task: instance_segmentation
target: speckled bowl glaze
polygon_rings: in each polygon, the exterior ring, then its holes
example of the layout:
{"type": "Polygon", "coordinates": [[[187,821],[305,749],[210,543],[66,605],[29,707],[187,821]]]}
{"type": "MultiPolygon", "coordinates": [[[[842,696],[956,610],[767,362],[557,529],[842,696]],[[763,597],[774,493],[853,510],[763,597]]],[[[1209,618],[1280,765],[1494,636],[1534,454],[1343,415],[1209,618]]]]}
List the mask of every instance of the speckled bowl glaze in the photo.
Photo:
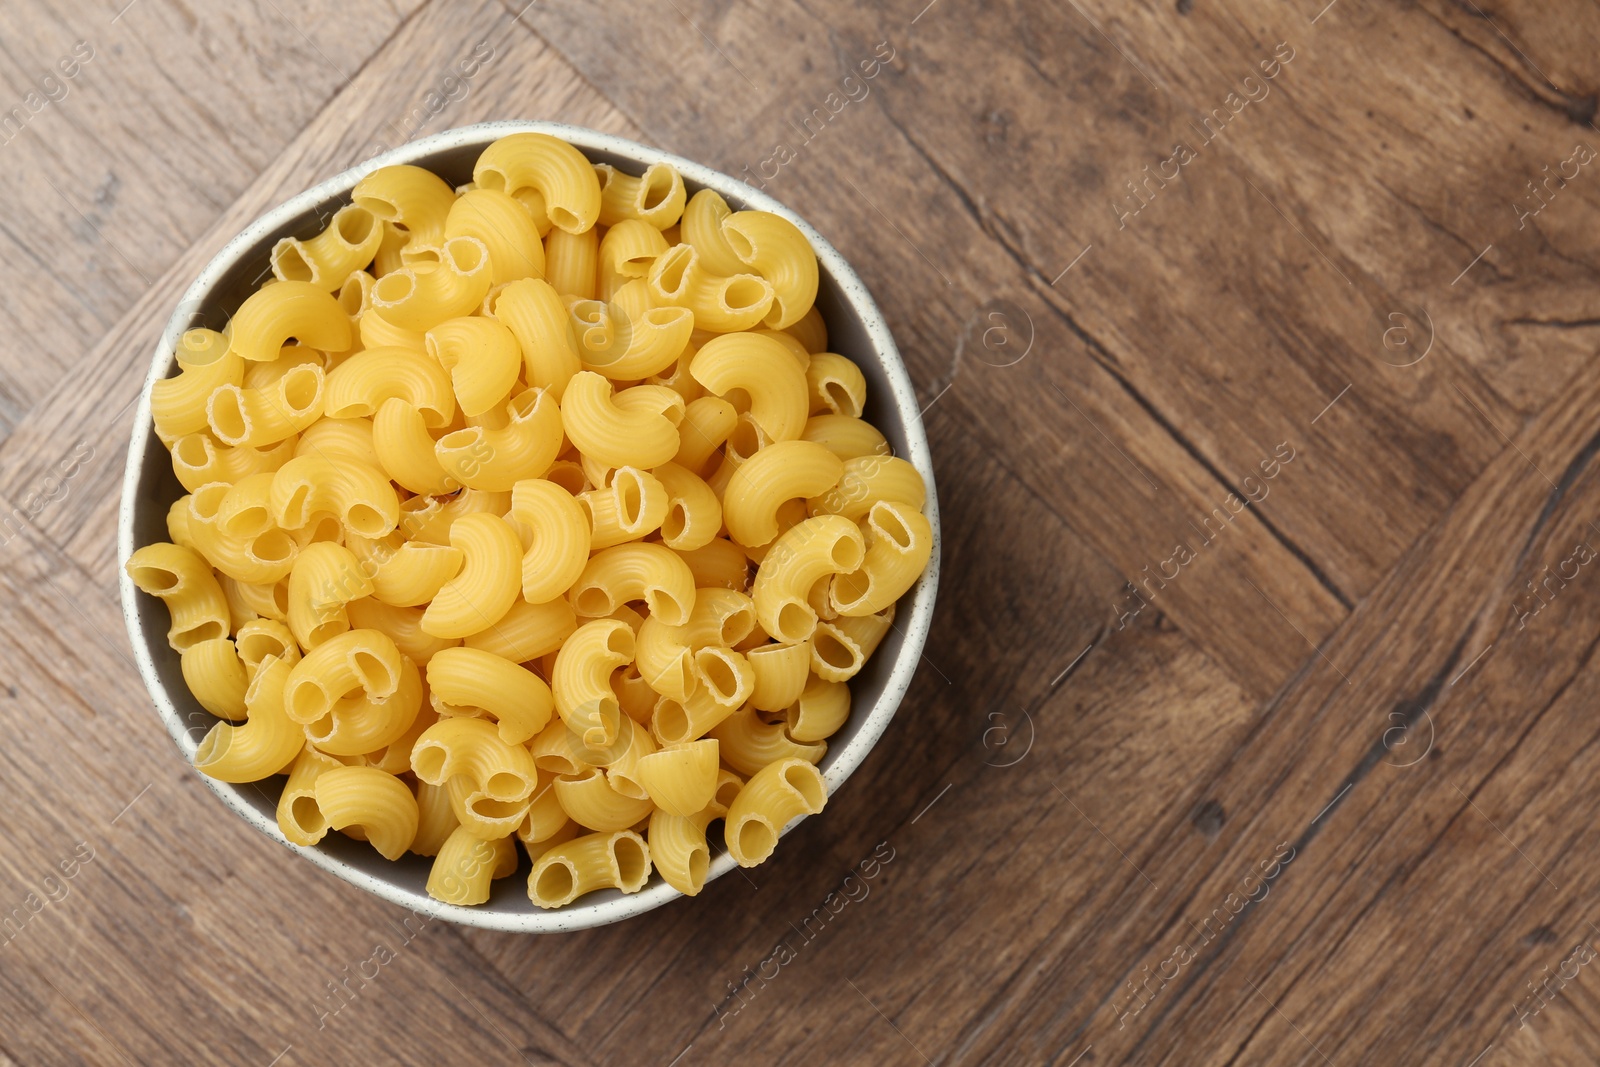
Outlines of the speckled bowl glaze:
{"type": "MultiPolygon", "coordinates": [[[[830,796],[838,790],[884,733],[911,682],[930,627],[938,579],[939,525],[931,459],[915,393],[889,330],[862,281],[836,250],[799,216],[766,194],[706,166],[612,135],[557,123],[508,121],[467,126],[417,140],[333,177],[270,211],[229,242],[193,283],[157,343],[140,402],[127,460],[118,533],[118,562],[124,565],[136,547],[166,539],[167,508],[183,493],[149,419],[151,384],[173,373],[175,344],[184,330],[199,326],[220,329],[265,274],[270,249],[281,237],[312,237],[366,173],[389,164],[414,164],[436,172],[454,187],[470,180],[473,163],[484,146],[509,133],[539,131],[568,140],[592,159],[638,174],[650,163],[664,160],[678,167],[690,191],[713,188],[733,206],[773,211],[793,221],[811,241],[819,260],[821,281],[816,302],[827,324],[831,348],[859,362],[869,387],[867,418],[885,434],[896,453],[914,464],[929,486],[927,509],[936,542],[931,566],[900,604],[894,629],[852,684],[854,702],[850,721],[831,741],[821,766],[830,796]]],[[[651,910],[682,895],[656,876],[635,895],[608,890],[586,896],[564,909],[548,912],[531,904],[526,891],[527,860],[519,874],[496,882],[490,902],[470,909],[430,899],[424,888],[431,860],[409,855],[391,864],[366,845],[334,832],[313,849],[290,845],[277,828],[274,808],[283,779],[238,786],[201,778],[239,817],[312,863],[376,895],[424,915],[478,927],[525,932],[569,931],[610,923],[651,910]]],[[[168,613],[160,601],[138,591],[124,572],[120,580],[124,614],[139,670],[167,730],[185,760],[192,763],[198,742],[215,720],[192,698],[181,676],[179,656],[167,644],[168,613]]],[[[709,879],[732,870],[735,861],[723,851],[710,865],[709,879]]]]}

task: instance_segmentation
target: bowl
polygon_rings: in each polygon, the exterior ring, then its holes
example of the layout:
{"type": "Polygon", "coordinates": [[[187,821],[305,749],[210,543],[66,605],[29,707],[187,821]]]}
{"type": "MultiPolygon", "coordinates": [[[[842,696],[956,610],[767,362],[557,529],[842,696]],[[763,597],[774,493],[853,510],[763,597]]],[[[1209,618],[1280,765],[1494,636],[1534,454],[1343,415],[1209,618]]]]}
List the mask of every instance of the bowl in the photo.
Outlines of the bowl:
{"type": "MultiPolygon", "coordinates": [[[[897,455],[911,461],[928,485],[926,514],[933,527],[934,551],[928,570],[899,604],[894,627],[852,684],[852,715],[819,765],[830,796],[837,792],[883,734],[910,685],[930,626],[938,578],[940,534],[931,459],[914,389],[883,318],[857,274],[831,245],[800,217],[766,194],[711,168],[614,135],[549,122],[505,121],[476,124],[432,135],[382,154],[313,187],[267,213],[230,241],[190,286],[157,343],[138,407],[128,455],[119,518],[118,547],[121,599],[135,660],[157,710],[183,758],[192,765],[199,740],[216,720],[193,699],[182,678],[179,655],[167,645],[168,612],[159,600],[137,590],[123,568],[135,548],[167,539],[166,513],[183,492],[151,423],[150,398],[153,383],[175,372],[174,347],[184,330],[201,326],[218,329],[268,274],[269,252],[283,237],[309,238],[322,229],[334,210],[350,201],[351,190],[367,173],[389,164],[414,164],[434,171],[454,187],[469,182],[475,157],[492,141],[515,132],[543,132],[567,140],[596,163],[608,163],[636,175],[652,162],[665,160],[678,168],[691,194],[703,188],[715,189],[732,207],[772,211],[794,222],[812,243],[819,261],[820,282],[816,303],[828,327],[831,348],[858,361],[868,384],[867,418],[884,433],[897,455]]],[[[242,819],[319,867],[415,913],[477,927],[524,932],[569,931],[615,922],[660,906],[682,895],[655,874],[643,889],[631,895],[612,889],[586,895],[563,909],[548,911],[534,906],[526,894],[527,859],[518,874],[495,882],[490,901],[475,908],[444,904],[424,891],[431,860],[409,854],[397,863],[385,860],[367,845],[334,832],[313,848],[291,845],[278,830],[274,806],[283,778],[239,786],[200,777],[242,819]]],[[[707,881],[725,875],[736,863],[724,850],[711,863],[707,881]]]]}

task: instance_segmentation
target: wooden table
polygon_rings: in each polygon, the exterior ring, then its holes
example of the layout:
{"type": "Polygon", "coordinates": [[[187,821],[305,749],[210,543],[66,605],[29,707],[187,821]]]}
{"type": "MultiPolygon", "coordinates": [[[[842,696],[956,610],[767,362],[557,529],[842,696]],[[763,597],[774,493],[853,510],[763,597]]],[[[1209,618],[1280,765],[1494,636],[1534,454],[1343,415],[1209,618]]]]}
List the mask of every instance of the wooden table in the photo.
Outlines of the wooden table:
{"type": "Polygon", "coordinates": [[[623,4],[276,0],[242,5],[15,0],[0,9],[4,360],[0,367],[0,697],[1,913],[23,918],[0,943],[0,1063],[1017,1064],[1590,1064],[1600,1061],[1596,824],[1600,816],[1599,374],[1600,177],[1595,5],[1514,0],[1169,1],[623,4]],[[578,935],[529,938],[423,924],[288,855],[227,812],[175,755],[133,671],[117,602],[112,534],[131,411],[158,328],[198,269],[246,222],[289,195],[407,137],[497,116],[562,119],[646,141],[754,179],[816,224],[859,269],[890,319],[926,408],[945,525],[943,592],[925,664],[889,733],[848,785],[765,866],[642,918],[578,935]]]}

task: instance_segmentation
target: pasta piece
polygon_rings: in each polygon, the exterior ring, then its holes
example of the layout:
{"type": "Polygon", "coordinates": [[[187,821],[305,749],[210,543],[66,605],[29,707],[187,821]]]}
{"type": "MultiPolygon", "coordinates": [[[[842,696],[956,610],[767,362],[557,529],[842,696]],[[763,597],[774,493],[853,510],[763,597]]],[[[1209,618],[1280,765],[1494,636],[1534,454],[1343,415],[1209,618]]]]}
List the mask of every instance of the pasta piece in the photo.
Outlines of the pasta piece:
{"type": "Polygon", "coordinates": [[[665,513],[659,524],[663,541],[668,547],[681,552],[703,548],[715,539],[722,526],[722,505],[716,494],[704,480],[676,463],[666,463],[652,472],[665,491],[665,513]]]}
{"type": "Polygon", "coordinates": [[[460,549],[419,541],[406,541],[397,530],[381,539],[350,538],[349,549],[357,560],[361,574],[370,578],[370,594],[385,605],[408,607],[425,604],[434,599],[440,588],[460,571],[464,558],[460,549]]]}
{"type": "Polygon", "coordinates": [[[479,188],[470,190],[457,198],[449,209],[444,232],[445,237],[469,236],[481,240],[489,250],[491,282],[500,284],[528,277],[541,278],[545,276],[545,258],[539,228],[526,208],[502,191],[479,188]]]}
{"type": "Polygon", "coordinates": [[[866,616],[885,610],[909,590],[925,570],[932,554],[933,542],[931,524],[920,512],[904,504],[891,501],[880,501],[873,504],[867,517],[866,553],[859,569],[837,575],[832,582],[829,595],[834,608],[843,616],[866,616]]]}
{"type": "Polygon", "coordinates": [[[468,487],[484,491],[503,492],[512,490],[518,481],[540,477],[555,459],[563,441],[561,412],[553,395],[543,388],[534,387],[521,392],[504,405],[509,421],[504,428],[492,429],[485,426],[471,426],[440,438],[434,447],[438,462],[451,478],[468,487]]]}
{"type": "Polygon", "coordinates": [[[567,727],[588,745],[600,747],[613,743],[621,728],[620,704],[610,682],[611,671],[634,658],[634,632],[623,622],[602,618],[578,627],[558,651],[550,680],[556,710],[567,727]]]}
{"type": "Polygon", "coordinates": [[[232,639],[220,637],[192,643],[181,652],[181,669],[186,685],[202,707],[217,717],[239,722],[246,717],[245,694],[249,681],[232,639]]]}
{"type": "Polygon", "coordinates": [[[753,708],[764,711],[782,711],[799,700],[809,679],[812,660],[812,652],[809,640],[790,644],[775,643],[763,645],[744,653],[754,675],[754,684],[750,698],[753,708]]]}
{"type": "Polygon", "coordinates": [[[409,851],[424,856],[436,856],[450,837],[460,825],[454,813],[447,788],[419,780],[415,789],[419,812],[419,826],[409,851]]]}
{"type": "Polygon", "coordinates": [[[803,743],[821,741],[837,732],[848,719],[851,703],[851,694],[848,685],[842,682],[830,682],[816,677],[810,681],[796,702],[785,711],[785,720],[789,736],[796,741],[803,743]]]}
{"type": "Polygon", "coordinates": [[[890,456],[870,455],[846,460],[840,482],[826,492],[807,502],[812,514],[839,514],[857,523],[864,519],[875,503],[885,500],[907,505],[911,509],[920,511],[926,502],[926,488],[920,473],[907,461],[890,456]]]}
{"type": "Polygon", "coordinates": [[[296,530],[306,527],[319,512],[332,513],[350,534],[379,539],[394,530],[399,523],[399,499],[387,478],[373,468],[347,460],[336,464],[319,456],[303,456],[292,459],[274,472],[269,501],[272,521],[283,530],[296,530]]]}
{"type": "Polygon", "coordinates": [[[211,568],[199,554],[191,549],[168,543],[156,543],[134,551],[126,565],[126,572],[139,590],[163,600],[172,617],[167,636],[170,645],[181,653],[195,644],[228,636],[230,619],[226,600],[211,568]]]}
{"type": "Polygon", "coordinates": [[[264,619],[259,619],[241,626],[235,640],[236,650],[245,670],[247,679],[253,680],[263,663],[273,657],[284,660],[292,667],[301,657],[300,649],[284,622],[264,619]]]}
{"type": "Polygon", "coordinates": [[[185,489],[192,492],[204,485],[218,482],[231,484],[255,473],[275,471],[295,456],[296,440],[290,437],[266,449],[224,447],[208,431],[189,434],[172,441],[172,458],[174,472],[185,489]]]}
{"type": "Polygon", "coordinates": [[[294,761],[306,742],[300,726],[287,716],[285,704],[285,686],[291,670],[288,662],[273,657],[262,663],[246,692],[247,719],[242,726],[223,721],[215,723],[199,744],[195,756],[195,768],[210,777],[232,783],[259,781],[282,771],[294,761]]]}
{"type": "Polygon", "coordinates": [[[401,653],[421,667],[425,667],[439,651],[458,645],[460,639],[436,637],[421,630],[422,609],[387,605],[372,597],[349,602],[347,608],[353,628],[377,630],[392,640],[401,653]]]}
{"type": "Polygon", "coordinates": [[[660,528],[669,508],[668,491],[661,481],[652,473],[625,466],[617,469],[608,488],[591,490],[578,494],[577,501],[587,514],[591,531],[590,550],[597,550],[643,538],[660,528]]]}
{"type": "Polygon", "coordinates": [[[785,501],[819,496],[835,485],[843,473],[843,464],[835,455],[820,445],[804,441],[780,441],[761,449],[733,472],[723,496],[724,517],[730,536],[743,545],[757,547],[768,545],[778,534],[778,507],[785,501]]]}
{"type": "Polygon", "coordinates": [[[206,404],[207,426],[216,439],[227,445],[260,449],[276,444],[306,429],[322,415],[325,401],[325,378],[321,367],[314,364],[301,364],[292,368],[274,382],[260,388],[246,388],[232,384],[219,385],[211,394],[206,404]]]}
{"type": "Polygon", "coordinates": [[[752,270],[770,284],[773,291],[772,306],[762,321],[772,329],[784,329],[798,322],[813,307],[819,283],[817,258],[810,242],[792,222],[772,212],[760,211],[738,211],[721,220],[722,235],[747,270],[752,270]]]}
{"type": "Polygon", "coordinates": [[[562,296],[585,300],[593,300],[597,291],[598,261],[598,232],[593,227],[576,235],[556,227],[545,238],[546,279],[562,296]]]}
{"type": "Polygon", "coordinates": [[[524,380],[531,386],[547,388],[558,400],[563,400],[568,383],[581,368],[577,344],[569,317],[560,296],[553,287],[541,279],[522,279],[507,284],[488,308],[494,318],[509,328],[519,343],[524,363],[524,380]]]}
{"type": "Polygon", "coordinates": [[[410,240],[426,245],[438,244],[443,237],[448,216],[456,199],[454,192],[441,178],[424,168],[408,165],[392,165],[375,170],[359,181],[352,192],[353,203],[394,227],[403,227],[410,240]]]}
{"type": "Polygon", "coordinates": [[[661,749],[640,758],[632,775],[659,810],[670,816],[691,816],[705,809],[713,801],[719,777],[719,742],[713,737],[661,749]]]}
{"type": "Polygon", "coordinates": [[[401,527],[412,540],[444,545],[450,544],[451,527],[460,519],[473,514],[505,515],[510,507],[511,493],[464,489],[447,498],[429,497],[414,497],[401,505],[402,516],[401,527]]]}
{"type": "Polygon", "coordinates": [[[518,865],[513,837],[507,836],[489,842],[472,835],[467,827],[460,827],[450,835],[439,849],[426,884],[426,890],[431,897],[445,903],[470,906],[485,903],[489,899],[492,879],[514,873],[518,865]]]}
{"type": "Polygon", "coordinates": [[[860,368],[845,356],[824,352],[812,356],[806,371],[806,376],[810,405],[809,415],[816,415],[830,412],[837,415],[859,418],[863,412],[866,396],[866,383],[860,368]]]}
{"type": "Polygon", "coordinates": [[[678,625],[687,621],[694,602],[695,591],[693,574],[680,556],[664,546],[648,543],[629,543],[600,550],[591,558],[570,590],[570,599],[577,613],[595,618],[609,616],[624,604],[644,600],[653,616],[670,625],[678,625]]]}
{"type": "Polygon", "coordinates": [[[443,586],[424,612],[421,625],[425,632],[437,637],[459,638],[480,632],[498,622],[509,610],[518,594],[522,553],[518,535],[505,520],[491,513],[475,513],[460,518],[450,528],[450,544],[462,552],[464,559],[460,572],[443,586]]]}
{"type": "Polygon", "coordinates": [[[474,316],[447,320],[425,333],[426,350],[450,375],[455,395],[463,413],[468,416],[480,415],[505,403],[522,369],[522,353],[516,338],[507,327],[493,319],[474,316]]]}
{"type": "Polygon", "coordinates": [[[556,778],[553,787],[557,802],[573,821],[588,829],[607,832],[626,830],[648,817],[655,805],[648,799],[638,799],[624,795],[612,785],[606,773],[598,768],[591,766],[582,769],[577,776],[556,778]]]}
{"type": "Polygon", "coordinates": [[[595,372],[615,381],[634,381],[652,376],[676,363],[685,353],[693,328],[693,315],[687,309],[663,307],[631,311],[618,303],[607,304],[597,300],[583,300],[574,304],[571,311],[583,369],[595,372]]]}
{"type": "Polygon", "coordinates": [[[818,613],[808,601],[813,585],[830,575],[852,573],[862,566],[865,555],[865,542],[858,525],[838,515],[822,515],[800,522],[775,542],[756,574],[751,593],[758,621],[767,634],[787,644],[801,643],[812,636],[818,621],[818,613]]]}
{"type": "Polygon", "coordinates": [[[325,769],[315,779],[315,801],[330,828],[340,830],[358,827],[364,837],[385,859],[396,860],[407,851],[415,837],[419,818],[416,800],[408,787],[397,777],[372,767],[339,767],[325,769]]]}
{"type": "Polygon", "coordinates": [[[343,351],[351,347],[352,335],[350,323],[342,308],[330,293],[307,281],[282,281],[264,287],[247,297],[229,322],[231,350],[245,361],[265,362],[277,359],[285,343],[292,338],[309,347],[322,351],[343,351]]]}
{"type": "Polygon", "coordinates": [[[678,554],[690,568],[696,587],[722,587],[744,592],[749,583],[749,562],[744,552],[730,541],[720,536],[701,548],[692,550],[678,550],[678,554]]]}
{"type": "Polygon", "coordinates": [[[180,369],[178,375],[152,383],[150,394],[150,409],[157,436],[170,447],[178,438],[208,429],[207,404],[214,391],[223,386],[242,385],[245,363],[237,354],[229,350],[227,337],[214,331],[197,329],[184,332],[174,352],[180,369]]]}
{"type": "Polygon", "coordinates": [[[453,810],[462,825],[478,829],[478,836],[494,838],[512,832],[525,816],[539,775],[527,748],[502,742],[494,725],[483,719],[463,717],[442,719],[422,733],[412,750],[412,768],[420,780],[449,788],[453,810]],[[501,834],[498,829],[509,820],[511,827],[501,834]]]}
{"type": "Polygon", "coordinates": [[[576,617],[568,601],[558,598],[548,603],[535,605],[519,599],[493,627],[466,637],[464,642],[467,647],[488,652],[514,663],[525,663],[556,651],[577,627],[576,617]]]}
{"type": "Polygon", "coordinates": [[[330,418],[324,417],[302,431],[293,445],[293,455],[318,455],[332,462],[341,462],[348,459],[379,469],[383,469],[373,444],[373,422],[365,418],[330,418]]]}
{"type": "Polygon", "coordinates": [[[808,353],[820,353],[828,350],[828,334],[826,325],[817,307],[814,305],[796,322],[784,330],[798,340],[808,353]]]}
{"type": "Polygon", "coordinates": [[[647,275],[651,264],[659,256],[667,251],[669,246],[659,229],[639,219],[625,219],[612,224],[600,241],[598,255],[599,261],[598,294],[601,299],[609,301],[616,292],[632,281],[643,281],[647,275]]]}
{"type": "Polygon", "coordinates": [[[353,272],[359,271],[372,261],[382,240],[383,230],[379,220],[366,208],[357,203],[339,209],[322,232],[307,240],[289,237],[279,240],[273,247],[270,256],[273,275],[281,281],[297,281],[309,283],[329,292],[339,289],[353,272]]]}
{"type": "Polygon", "coordinates": [[[434,430],[449,426],[455,411],[455,400],[450,377],[442,366],[422,350],[420,343],[417,349],[398,347],[371,347],[347,360],[329,375],[325,401],[326,414],[332,418],[371,417],[377,415],[386,400],[398,398],[421,415],[426,426],[434,430]]]}
{"type": "Polygon", "coordinates": [[[801,436],[802,440],[820,444],[844,461],[862,456],[890,454],[890,448],[882,433],[862,419],[832,414],[811,416],[801,436]]]}
{"type": "Polygon", "coordinates": [[[799,439],[810,414],[807,377],[782,344],[757,334],[739,333],[713,338],[699,349],[690,364],[691,375],[712,394],[726,398],[736,390],[748,397],[750,415],[772,442],[799,439]]]}
{"type": "Polygon", "coordinates": [[[688,200],[682,219],[682,240],[694,248],[708,270],[725,275],[738,274],[746,267],[730,244],[722,225],[732,212],[725,200],[715,190],[703,189],[688,200]]]}
{"type": "Polygon", "coordinates": [[[670,462],[680,449],[678,426],[686,409],[680,394],[660,386],[636,386],[613,394],[609,380],[593,372],[581,370],[569,380],[561,405],[562,424],[567,435],[584,454],[614,467],[631,466],[648,469],[670,462]]]}
{"type": "Polygon", "coordinates": [[[298,554],[289,578],[288,626],[302,648],[308,651],[348,630],[350,626],[346,605],[349,601],[373,594],[373,584],[349,549],[337,544],[323,542],[310,545],[298,554]]]}
{"type": "Polygon", "coordinates": [[[481,711],[497,722],[501,739],[509,744],[520,744],[529,740],[550,722],[554,706],[550,687],[532,672],[493,653],[466,647],[445,649],[434,656],[428,667],[427,680],[434,707],[442,714],[473,714],[481,711]]]}
{"type": "Polygon", "coordinates": [[[385,275],[378,280],[372,291],[373,309],[391,324],[407,330],[425,332],[452,318],[469,314],[483,301],[492,281],[488,250],[484,242],[474,237],[455,237],[446,240],[438,249],[435,269],[423,271],[419,267],[406,267],[385,275]]]}
{"type": "Polygon", "coordinates": [[[485,148],[474,165],[473,180],[476,187],[504,192],[514,196],[526,189],[534,189],[542,200],[551,223],[569,233],[581,233],[591,228],[599,218],[601,203],[600,183],[590,162],[579,150],[558,138],[538,133],[516,133],[500,139],[485,148]]]}
{"type": "Polygon", "coordinates": [[[741,867],[755,866],[770,856],[784,827],[796,818],[819,813],[826,804],[827,789],[820,772],[810,763],[801,759],[785,759],[762,768],[748,780],[729,806],[724,832],[729,853],[741,867]]]}
{"type": "Polygon", "coordinates": [[[619,832],[584,835],[554,847],[543,853],[535,863],[529,878],[529,896],[535,905],[548,909],[563,907],[581,896],[602,888],[615,888],[626,894],[641,890],[648,880],[651,869],[648,846],[639,834],[624,829],[619,832]]]}
{"type": "Polygon", "coordinates": [[[671,164],[663,162],[649,164],[642,176],[636,177],[625,174],[606,164],[595,165],[601,189],[601,205],[598,221],[603,226],[613,227],[630,220],[643,222],[659,232],[677,223],[683,214],[687,196],[682,178],[671,164]]]}

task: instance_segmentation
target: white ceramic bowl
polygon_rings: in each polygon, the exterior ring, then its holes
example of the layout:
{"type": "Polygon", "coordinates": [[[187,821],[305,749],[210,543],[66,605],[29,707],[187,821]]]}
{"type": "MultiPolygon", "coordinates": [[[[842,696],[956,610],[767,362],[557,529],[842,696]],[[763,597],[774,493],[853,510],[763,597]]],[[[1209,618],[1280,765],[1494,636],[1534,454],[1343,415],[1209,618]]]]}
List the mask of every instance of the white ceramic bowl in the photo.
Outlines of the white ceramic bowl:
{"type": "MultiPolygon", "coordinates": [[[[913,463],[928,484],[927,515],[933,527],[935,546],[930,569],[901,602],[894,629],[852,684],[853,708],[848,724],[832,739],[821,766],[830,795],[837,791],[882,735],[911,682],[931,623],[939,566],[939,524],[930,454],[912,385],[884,320],[855,271],[811,226],[773,198],[720,172],[629,140],[579,127],[540,122],[508,121],[479,124],[429,136],[369,160],[300,194],[263,216],[230,241],[189,288],[156,346],[134,423],[121,502],[118,545],[119,565],[139,546],[166,539],[165,513],[183,491],[171,470],[169,455],[154,434],[150,417],[151,384],[174,373],[173,351],[182,332],[199,325],[219,329],[263,277],[273,243],[288,235],[306,239],[319,231],[361,178],[381,165],[415,164],[438,173],[454,187],[469,181],[474,160],[487,144],[512,132],[539,131],[566,139],[592,159],[637,175],[651,162],[665,160],[678,167],[690,191],[713,188],[733,206],[773,211],[793,221],[814,244],[821,275],[817,304],[827,324],[831,348],[856,360],[865,375],[870,396],[866,417],[885,434],[897,454],[913,463]]],[[[242,819],[317,865],[378,896],[434,918],[494,929],[533,932],[568,931],[610,923],[650,910],[682,895],[656,876],[635,895],[608,890],[583,897],[563,910],[548,911],[535,907],[526,896],[526,871],[496,882],[490,902],[471,908],[437,903],[424,892],[430,860],[410,855],[392,864],[366,845],[334,832],[313,849],[288,844],[277,827],[274,810],[282,779],[238,786],[201,778],[242,819]]],[[[138,591],[124,572],[120,578],[123,607],[135,658],[157,709],[184,759],[192,763],[199,740],[215,720],[192,698],[181,676],[179,657],[165,641],[169,615],[160,601],[138,591]]],[[[709,867],[710,880],[729,872],[735,861],[721,851],[709,867]]]]}

